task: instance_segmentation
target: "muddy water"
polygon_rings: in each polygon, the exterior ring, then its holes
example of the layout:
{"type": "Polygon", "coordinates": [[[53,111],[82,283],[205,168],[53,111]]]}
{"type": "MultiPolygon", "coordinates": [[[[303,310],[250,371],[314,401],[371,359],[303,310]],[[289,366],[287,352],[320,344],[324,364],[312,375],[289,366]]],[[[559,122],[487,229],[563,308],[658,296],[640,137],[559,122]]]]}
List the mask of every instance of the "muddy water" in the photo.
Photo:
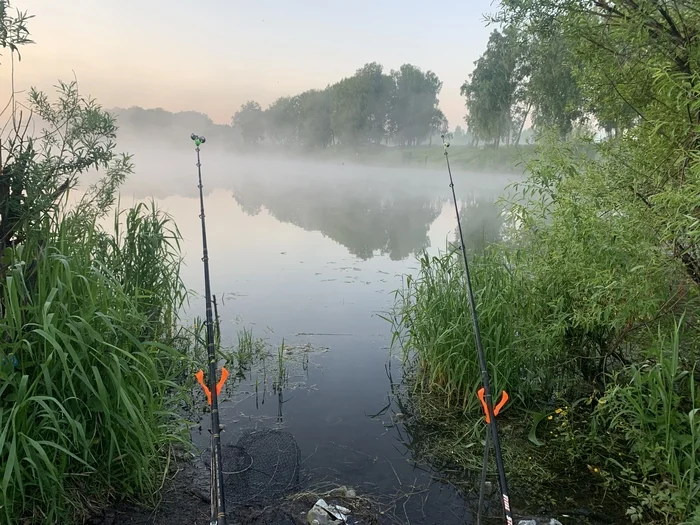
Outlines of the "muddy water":
{"type": "MultiPolygon", "coordinates": [[[[285,354],[285,383],[281,393],[276,389],[277,357],[267,359],[265,366],[245,370],[242,381],[226,391],[221,406],[224,443],[234,443],[244,429],[280,426],[293,434],[301,450],[305,483],[352,485],[360,493],[381,497],[401,521],[414,524],[461,524],[472,520],[465,504],[450,486],[438,482],[428,466],[414,463],[391,393],[391,380],[400,381],[400,364],[390,358],[391,327],[379,315],[392,306],[392,291],[401,286],[401,275],[417,271],[416,254],[425,249],[434,254],[453,238],[456,224],[445,172],[289,163],[245,162],[231,167],[213,154],[203,158],[212,289],[218,297],[224,345],[234,344],[238,331],[248,327],[274,351],[282,341],[290,348],[285,354]]],[[[184,238],[182,275],[186,285],[200,295],[203,288],[199,211],[192,158],[183,159],[168,173],[169,183],[151,179],[146,187],[126,186],[123,197],[143,198],[145,192],[156,194],[159,204],[173,215],[184,238]]],[[[510,179],[501,176],[460,174],[455,181],[470,245],[477,246],[497,236],[501,220],[493,203],[510,179]]],[[[203,302],[200,296],[193,298],[184,316],[204,315],[203,302]]],[[[197,445],[208,446],[208,421],[192,434],[197,445]]]]}

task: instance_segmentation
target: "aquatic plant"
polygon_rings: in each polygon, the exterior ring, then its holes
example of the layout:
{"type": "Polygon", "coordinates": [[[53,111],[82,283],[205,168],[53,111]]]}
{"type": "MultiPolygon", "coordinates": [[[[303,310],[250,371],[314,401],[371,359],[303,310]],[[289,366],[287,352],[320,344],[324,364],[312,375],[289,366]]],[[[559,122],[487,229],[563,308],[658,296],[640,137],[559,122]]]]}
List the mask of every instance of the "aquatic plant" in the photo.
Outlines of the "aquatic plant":
{"type": "MultiPolygon", "coordinates": [[[[449,403],[457,403],[466,410],[477,411],[479,404],[476,394],[481,382],[466,289],[463,263],[453,248],[437,256],[422,255],[419,259],[420,269],[416,276],[406,276],[403,288],[396,292],[396,306],[390,317],[395,329],[394,341],[401,341],[404,361],[417,360],[418,386],[440,390],[449,403]]],[[[525,354],[528,347],[523,331],[525,321],[520,313],[529,307],[522,279],[516,265],[504,258],[504,253],[494,246],[473,257],[471,265],[481,333],[494,391],[506,390],[519,401],[525,400],[525,390],[532,390],[536,382],[522,381],[529,371],[527,366],[535,364],[525,354]]]]}

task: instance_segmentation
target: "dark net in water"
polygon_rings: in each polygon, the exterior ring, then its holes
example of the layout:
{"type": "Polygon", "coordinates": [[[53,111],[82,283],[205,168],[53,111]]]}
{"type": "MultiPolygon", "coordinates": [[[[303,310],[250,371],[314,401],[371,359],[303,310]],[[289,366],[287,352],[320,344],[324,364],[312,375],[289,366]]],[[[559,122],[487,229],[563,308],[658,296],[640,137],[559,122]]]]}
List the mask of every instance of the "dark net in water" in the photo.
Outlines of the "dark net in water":
{"type": "MultiPolygon", "coordinates": [[[[301,452],[292,434],[283,430],[264,429],[245,432],[235,444],[222,445],[222,455],[225,495],[227,506],[238,504],[266,504],[297,489],[300,478],[301,452]]],[[[202,455],[203,462],[210,468],[211,453],[208,449],[202,455]]]]}

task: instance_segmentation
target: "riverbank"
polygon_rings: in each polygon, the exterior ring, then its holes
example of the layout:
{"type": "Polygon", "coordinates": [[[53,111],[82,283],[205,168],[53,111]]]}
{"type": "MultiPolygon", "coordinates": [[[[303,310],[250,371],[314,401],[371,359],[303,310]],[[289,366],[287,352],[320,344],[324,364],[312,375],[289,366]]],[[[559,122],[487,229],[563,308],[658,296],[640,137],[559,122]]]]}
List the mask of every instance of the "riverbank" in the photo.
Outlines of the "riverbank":
{"type": "MultiPolygon", "coordinates": [[[[364,146],[357,149],[339,146],[331,146],[322,150],[314,150],[308,154],[312,158],[330,160],[375,166],[402,166],[414,168],[424,167],[432,169],[445,166],[444,149],[441,144],[434,144],[411,147],[387,146],[364,146]]],[[[464,145],[450,145],[449,150],[451,167],[455,170],[476,173],[512,173],[523,174],[525,165],[534,155],[534,145],[490,147],[475,147],[464,145]]]]}
{"type": "MultiPolygon", "coordinates": [[[[556,231],[556,214],[532,236],[506,223],[505,228],[515,236],[472,256],[471,269],[481,332],[495,398],[507,390],[511,400],[499,417],[507,474],[512,481],[513,504],[532,509],[540,505],[554,513],[585,507],[593,514],[641,523],[696,523],[698,518],[700,427],[695,415],[700,404],[694,370],[695,327],[692,318],[698,296],[685,291],[691,284],[683,271],[668,265],[643,264],[638,246],[606,244],[608,257],[615,248],[626,254],[626,264],[614,267],[600,257],[600,249],[589,235],[571,238],[571,228],[556,231]],[[644,297],[646,302],[630,304],[630,297],[644,297]]],[[[481,461],[483,428],[476,388],[481,383],[461,257],[452,251],[437,257],[421,256],[420,267],[398,292],[394,316],[395,340],[399,342],[416,391],[421,395],[416,405],[420,424],[438,429],[425,452],[439,469],[450,468],[457,472],[478,469],[481,461]]]]}
{"type": "MultiPolygon", "coordinates": [[[[332,145],[327,147],[307,148],[279,145],[265,142],[253,145],[238,144],[232,141],[226,136],[217,136],[208,138],[207,149],[211,154],[230,154],[232,159],[271,160],[302,162],[316,162],[324,164],[342,164],[372,167],[420,169],[425,168],[431,169],[444,168],[444,150],[442,144],[436,142],[431,145],[412,146],[362,145],[354,147],[343,145],[332,145]]],[[[449,149],[450,153],[450,160],[453,170],[476,173],[516,174],[521,175],[525,170],[526,163],[534,158],[535,148],[533,144],[514,146],[501,145],[498,149],[490,146],[473,147],[468,145],[452,144],[449,149]]],[[[120,143],[126,146],[129,151],[142,151],[147,145],[149,149],[161,149],[169,151],[181,151],[189,146],[189,136],[183,129],[178,136],[167,135],[165,136],[146,134],[144,129],[124,130],[120,137],[120,143]]]]}

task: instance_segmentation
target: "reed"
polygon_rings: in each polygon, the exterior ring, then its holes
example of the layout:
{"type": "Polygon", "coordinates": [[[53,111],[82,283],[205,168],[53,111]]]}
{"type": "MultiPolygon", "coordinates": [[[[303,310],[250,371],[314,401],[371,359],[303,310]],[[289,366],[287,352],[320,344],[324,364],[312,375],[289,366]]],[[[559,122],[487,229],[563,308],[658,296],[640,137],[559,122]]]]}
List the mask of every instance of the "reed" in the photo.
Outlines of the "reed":
{"type": "Polygon", "coordinates": [[[79,523],[89,508],[117,495],[139,499],[156,497],[172,446],[186,438],[185,427],[174,408],[183,392],[177,381],[187,364],[187,358],[177,347],[176,313],[185,295],[179,275],[179,233],[170,219],[155,207],[142,205],[116,213],[113,231],[80,216],[80,210],[54,217],[8,256],[10,262],[0,281],[0,431],[0,521],[7,523],[79,523]]]}
{"type": "MultiPolygon", "coordinates": [[[[463,265],[454,249],[437,256],[422,255],[419,259],[420,269],[415,277],[407,276],[403,288],[396,292],[397,302],[393,317],[395,340],[401,340],[404,360],[416,360],[418,377],[416,384],[440,390],[450,402],[460,404],[466,409],[475,409],[479,406],[476,394],[481,382],[466,289],[463,265]]],[[[524,366],[523,351],[526,346],[525,338],[519,335],[520,317],[526,298],[522,289],[522,278],[499,251],[489,249],[474,257],[471,263],[474,290],[484,348],[495,393],[505,388],[511,395],[522,394],[523,382],[519,380],[524,366]]]]}

